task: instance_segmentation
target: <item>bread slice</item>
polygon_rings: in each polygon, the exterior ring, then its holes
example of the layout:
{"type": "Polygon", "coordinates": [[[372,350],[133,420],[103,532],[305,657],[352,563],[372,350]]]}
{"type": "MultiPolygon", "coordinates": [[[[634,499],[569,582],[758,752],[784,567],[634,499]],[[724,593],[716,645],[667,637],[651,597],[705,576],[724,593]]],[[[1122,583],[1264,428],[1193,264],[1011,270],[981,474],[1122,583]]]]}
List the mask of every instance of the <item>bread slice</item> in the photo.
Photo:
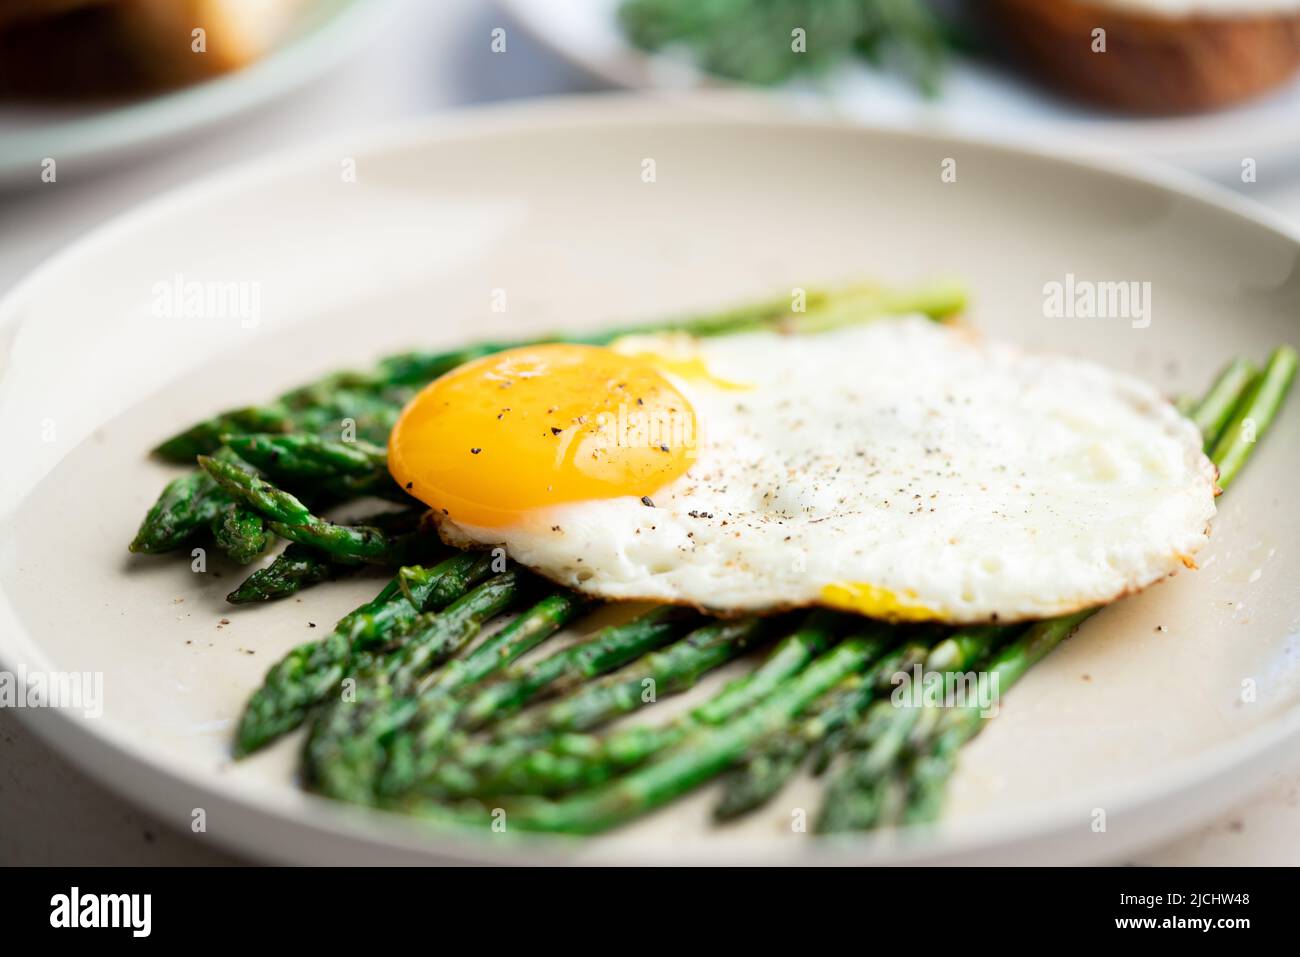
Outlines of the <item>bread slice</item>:
{"type": "Polygon", "coordinates": [[[1300,69],[1300,4],[1286,0],[1252,0],[1245,2],[1178,0],[983,0],[990,35],[1015,58],[1057,88],[1076,98],[1128,111],[1147,113],[1185,113],[1222,107],[1261,94],[1285,82],[1300,69]],[[1105,52],[1093,52],[1094,30],[1105,30],[1105,52]]]}
{"type": "Polygon", "coordinates": [[[156,90],[157,84],[121,33],[116,7],[112,4],[89,4],[56,15],[32,17],[0,28],[0,102],[35,103],[119,99],[156,90]]]}
{"type": "Polygon", "coordinates": [[[289,30],[305,0],[117,0],[123,30],[137,48],[137,55],[151,64],[151,70],[161,82],[180,85],[241,68],[265,55],[289,30]],[[202,28],[202,51],[196,51],[195,32],[202,28]]]}
{"type": "Polygon", "coordinates": [[[292,29],[305,0],[9,0],[0,0],[0,10],[24,14],[15,20],[0,20],[0,101],[119,99],[190,84],[243,67],[270,52],[292,29]],[[202,28],[202,51],[196,50],[195,29],[202,28]]]}
{"type": "Polygon", "coordinates": [[[111,0],[0,0],[0,30],[15,24],[27,23],[71,12],[80,9],[105,4],[111,0]]]}

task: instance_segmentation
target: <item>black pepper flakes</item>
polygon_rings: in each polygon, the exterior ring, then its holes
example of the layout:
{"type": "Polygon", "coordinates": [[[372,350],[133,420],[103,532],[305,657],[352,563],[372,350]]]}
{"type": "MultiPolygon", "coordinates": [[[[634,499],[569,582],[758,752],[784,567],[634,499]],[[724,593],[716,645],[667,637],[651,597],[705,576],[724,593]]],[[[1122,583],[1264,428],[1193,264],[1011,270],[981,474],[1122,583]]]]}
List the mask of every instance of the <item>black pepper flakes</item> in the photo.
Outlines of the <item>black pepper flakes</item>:
{"type": "Polygon", "coordinates": [[[655,507],[653,502],[649,496],[641,496],[641,502],[644,506],[648,507],[653,508],[655,507]]]}

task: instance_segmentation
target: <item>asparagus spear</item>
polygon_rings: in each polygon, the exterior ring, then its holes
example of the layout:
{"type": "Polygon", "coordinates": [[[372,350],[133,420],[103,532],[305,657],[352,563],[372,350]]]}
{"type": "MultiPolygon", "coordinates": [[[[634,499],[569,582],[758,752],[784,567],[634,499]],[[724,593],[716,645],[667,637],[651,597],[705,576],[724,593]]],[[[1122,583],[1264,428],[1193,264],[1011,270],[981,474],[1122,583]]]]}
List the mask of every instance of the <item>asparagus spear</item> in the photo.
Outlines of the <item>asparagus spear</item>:
{"type": "MultiPolygon", "coordinates": [[[[823,832],[867,829],[874,826],[886,805],[889,780],[885,774],[899,758],[915,725],[927,714],[938,714],[944,705],[900,706],[887,698],[875,703],[868,712],[864,727],[867,734],[867,749],[853,753],[827,790],[817,828],[823,832]]],[[[997,643],[1015,632],[1015,628],[978,626],[960,630],[937,645],[925,661],[924,672],[963,671],[982,657],[997,643]]]]}
{"type": "Polygon", "coordinates": [[[412,620],[393,637],[399,646],[394,654],[374,661],[358,675],[353,695],[340,698],[323,711],[313,727],[306,751],[308,774],[316,789],[329,796],[358,803],[370,803],[384,762],[384,739],[405,725],[414,712],[415,699],[411,696],[420,677],[464,648],[478,632],[484,622],[508,609],[522,594],[521,572],[510,570],[487,580],[440,612],[427,612],[412,620]]]}
{"type": "MultiPolygon", "coordinates": [[[[912,708],[901,709],[893,708],[888,700],[874,704],[863,720],[836,730],[836,740],[824,742],[826,750],[820,754],[815,772],[819,775],[837,754],[872,747],[884,734],[896,732],[901,739],[906,739],[914,718],[929,722],[933,708],[927,708],[919,715],[911,714],[912,708]],[[901,728],[892,728],[894,721],[900,722],[901,728]]],[[[923,673],[960,671],[987,657],[989,649],[1019,628],[1011,627],[998,629],[991,625],[957,630],[935,645],[923,659],[923,673]]]]}
{"type": "Polygon", "coordinates": [[[734,658],[754,642],[763,639],[778,622],[772,619],[755,617],[704,625],[660,651],[651,653],[598,681],[585,685],[551,705],[532,710],[498,725],[491,741],[476,752],[458,755],[462,765],[472,767],[476,778],[475,793],[521,793],[532,783],[528,768],[520,763],[550,741],[558,732],[589,729],[644,706],[657,698],[658,693],[673,694],[693,686],[704,673],[734,658]],[[646,680],[654,683],[656,698],[645,699],[646,680]]]}
{"type": "Polygon", "coordinates": [[[645,681],[653,682],[656,693],[673,694],[692,687],[702,675],[737,656],[768,633],[775,623],[773,618],[750,617],[731,621],[721,621],[702,626],[681,639],[626,666],[619,671],[582,688],[549,706],[524,713],[501,724],[497,732],[499,737],[524,736],[557,731],[586,730],[636,709],[644,703],[645,681]]]}
{"type": "Polygon", "coordinates": [[[467,705],[464,714],[464,727],[475,728],[518,710],[525,704],[543,694],[558,695],[578,686],[588,679],[606,672],[672,640],[686,625],[698,620],[698,613],[676,606],[659,606],[628,623],[605,628],[589,641],[561,650],[532,666],[504,676],[504,680],[486,688],[467,705]]]}
{"type": "Polygon", "coordinates": [[[327,437],[342,437],[344,422],[352,424],[359,439],[382,443],[398,412],[414,393],[414,388],[383,379],[382,366],[371,377],[357,373],[335,373],[263,405],[229,410],[195,424],[166,440],[154,449],[154,453],[165,459],[183,464],[191,463],[198,454],[210,454],[221,445],[222,437],[229,434],[311,432],[327,437]]]}
{"type": "MultiPolygon", "coordinates": [[[[955,765],[956,753],[962,745],[981,731],[985,722],[979,703],[947,711],[938,722],[936,734],[929,753],[915,762],[910,772],[910,791],[904,819],[909,822],[928,820],[937,814],[942,802],[943,791],[955,765]]],[[[1005,692],[1030,668],[1077,629],[1096,609],[1086,609],[1076,613],[1037,623],[996,655],[986,668],[991,676],[996,675],[998,691],[1005,692]]],[[[844,829],[833,826],[843,819],[836,817],[827,821],[827,830],[844,829]]],[[[831,813],[828,797],[827,813],[831,813]]]]}
{"type": "Polygon", "coordinates": [[[198,456],[199,464],[224,490],[266,516],[271,531],[292,541],[312,546],[335,556],[385,564],[401,564],[416,557],[429,543],[428,538],[418,534],[390,536],[374,526],[352,526],[336,525],[313,514],[299,499],[236,465],[205,456],[198,456]]]}
{"type": "MultiPolygon", "coordinates": [[[[597,785],[681,741],[689,731],[700,725],[719,725],[765,698],[825,650],[843,617],[829,612],[814,612],[798,630],[781,640],[765,662],[748,675],[733,682],[679,720],[663,725],[638,725],[614,731],[606,735],[569,733],[557,734],[547,746],[534,749],[512,770],[511,787],[518,793],[555,794],[597,785]]],[[[479,783],[468,775],[448,790],[457,793],[472,793],[479,783]]],[[[883,624],[877,628],[881,639],[889,633],[883,624]]]]}
{"type": "Polygon", "coordinates": [[[427,696],[424,700],[431,700],[465,690],[481,682],[539,644],[575,618],[589,606],[589,599],[567,590],[560,590],[546,597],[476,649],[466,659],[451,662],[447,670],[436,677],[424,691],[427,696]]]}
{"type": "Polygon", "coordinates": [[[1255,378],[1233,410],[1209,454],[1219,469],[1218,487],[1225,490],[1230,486],[1253,451],[1257,439],[1267,429],[1284,400],[1295,375],[1297,364],[1297,353],[1289,347],[1281,346],[1273,351],[1261,375],[1255,378]]]}
{"type": "Polygon", "coordinates": [[[558,631],[588,607],[588,600],[574,592],[560,590],[546,597],[476,648],[467,657],[450,661],[443,670],[424,678],[417,690],[419,700],[417,714],[423,730],[422,743],[427,752],[437,751],[453,729],[461,709],[467,700],[462,694],[490,677],[558,631]]]}
{"type": "Polygon", "coordinates": [[[243,604],[273,600],[291,595],[308,586],[331,579],[356,567],[355,563],[340,561],[317,549],[291,542],[269,565],[253,572],[233,591],[225,597],[231,604],[243,604]]]}
{"type": "Polygon", "coordinates": [[[224,434],[246,432],[271,432],[290,431],[293,426],[288,408],[275,404],[264,406],[230,410],[217,417],[206,420],[167,440],[154,449],[154,453],[165,459],[182,464],[192,464],[197,454],[211,454],[222,445],[221,439],[224,434]]]}
{"type": "Polygon", "coordinates": [[[762,742],[723,778],[721,795],[713,810],[714,819],[721,821],[733,819],[760,807],[777,794],[798,771],[812,746],[814,740],[819,740],[832,728],[848,720],[856,713],[864,696],[862,690],[867,683],[861,674],[854,674],[847,677],[811,706],[807,715],[800,723],[774,734],[770,740],[762,742]]]}
{"type": "MultiPolygon", "coordinates": [[[[1202,429],[1209,456],[1219,470],[1219,486],[1224,489],[1233,482],[1284,401],[1294,377],[1297,359],[1295,351],[1285,345],[1273,351],[1262,373],[1248,379],[1228,368],[1195,408],[1192,417],[1202,429]],[[1233,392],[1240,392],[1236,402],[1232,401],[1233,392]],[[1230,416],[1222,412],[1225,407],[1232,409],[1230,416]]],[[[913,746],[918,755],[908,773],[909,784],[903,816],[905,823],[924,823],[934,820],[941,810],[946,783],[954,770],[959,747],[983,729],[983,721],[978,709],[962,709],[946,714],[930,739],[913,746]]],[[[1000,690],[1005,690],[1092,613],[1095,609],[1037,624],[998,655],[989,669],[998,673],[1000,690]]]]}
{"type": "Polygon", "coordinates": [[[324,434],[339,432],[345,419],[355,424],[358,437],[377,442],[385,441],[386,432],[415,389],[465,361],[508,347],[504,345],[483,345],[441,353],[408,353],[383,359],[372,372],[339,371],[294,390],[265,405],[229,410],[197,423],[167,439],[153,450],[160,457],[181,463],[192,462],[198,454],[208,454],[219,445],[222,435],[238,433],[290,433],[296,431],[324,434]]]}
{"type": "Polygon", "coordinates": [[[766,662],[759,668],[744,677],[730,683],[717,695],[704,703],[692,713],[692,719],[705,724],[718,724],[766,697],[780,684],[801,670],[826,648],[832,633],[832,625],[837,619],[829,613],[815,611],[799,630],[783,639],[766,662]]]}
{"type": "MultiPolygon", "coordinates": [[[[360,563],[352,559],[331,555],[318,549],[291,541],[288,546],[267,566],[251,573],[226,599],[233,604],[244,604],[279,599],[323,581],[335,579],[357,569],[360,563]]],[[[368,517],[366,523],[390,535],[406,533],[418,527],[425,510],[421,507],[376,514],[368,517]]]]}
{"type": "MultiPolygon", "coordinates": [[[[701,728],[662,755],[602,787],[556,800],[525,798],[506,806],[509,827],[565,833],[593,833],[621,824],[666,803],[725,770],[757,742],[785,725],[846,676],[864,669],[883,651],[883,639],[855,637],[845,640],[780,687],[765,701],[723,726],[701,728]]],[[[419,813],[418,802],[409,808],[419,813]]]]}
{"type": "Polygon", "coordinates": [[[388,675],[393,686],[407,693],[413,692],[420,678],[464,649],[475,636],[483,623],[513,607],[521,599],[527,597],[531,590],[522,572],[512,569],[497,575],[477,587],[448,608],[440,612],[424,612],[399,631],[400,646],[396,654],[385,660],[380,667],[388,675]]]}
{"type": "Polygon", "coordinates": [[[361,440],[380,445],[386,444],[388,436],[403,407],[418,390],[408,387],[384,387],[373,391],[357,389],[341,389],[333,393],[322,404],[301,409],[293,413],[293,430],[318,434],[331,439],[361,440]]]}
{"type": "MultiPolygon", "coordinates": [[[[216,545],[238,563],[247,563],[263,551],[273,536],[267,534],[264,521],[254,512],[241,506],[206,473],[198,471],[175,479],[167,485],[147,514],[129,548],[132,552],[155,554],[178,548],[205,529],[213,533],[216,545]]],[[[214,458],[230,468],[251,468],[226,446],[215,451],[214,458]]]]}
{"type": "MultiPolygon", "coordinates": [[[[459,713],[461,727],[475,729],[519,709],[539,696],[562,694],[589,679],[617,667],[669,642],[699,616],[693,611],[675,606],[660,606],[628,623],[602,629],[593,638],[556,652],[532,666],[512,669],[472,698],[459,713]]],[[[391,742],[387,770],[381,787],[385,794],[399,794],[433,777],[443,763],[441,753],[445,732],[440,724],[418,720],[391,742]]]]}
{"type": "Polygon", "coordinates": [[[239,564],[247,564],[259,556],[270,543],[273,537],[267,530],[263,516],[255,510],[241,503],[232,502],[224,507],[212,523],[214,542],[226,555],[239,564]]]}
{"type": "MultiPolygon", "coordinates": [[[[206,472],[196,471],[177,478],[168,483],[143,520],[129,548],[133,553],[156,554],[179,548],[200,531],[211,527],[213,522],[220,517],[224,509],[234,501],[206,472]]],[[[214,453],[215,457],[226,460],[235,458],[230,450],[222,448],[214,453]]]]}
{"type": "Polygon", "coordinates": [[[128,550],[135,553],[157,554],[178,548],[199,530],[210,526],[230,500],[205,472],[196,472],[173,479],[164,489],[145,517],[128,550]]]}
{"type": "MultiPolygon", "coordinates": [[[[409,502],[411,498],[392,478],[387,469],[386,449],[365,440],[335,441],[305,431],[285,434],[259,433],[224,436],[225,443],[244,459],[259,467],[263,472],[290,488],[302,488],[313,493],[314,500],[348,500],[369,495],[409,502]]],[[[382,431],[386,437],[390,422],[382,431]]]]}
{"type": "Polygon", "coordinates": [[[262,432],[223,436],[224,443],[244,459],[264,470],[287,478],[310,479],[339,476],[367,476],[386,467],[386,451],[381,447],[362,441],[346,442],[328,440],[308,433],[276,434],[262,432]]]}
{"type": "Polygon", "coordinates": [[[833,731],[849,724],[865,709],[875,696],[888,688],[895,674],[910,669],[914,663],[926,660],[927,650],[924,644],[910,642],[881,658],[865,679],[858,675],[851,676],[816,706],[812,715],[799,726],[785,729],[760,745],[725,781],[723,793],[714,809],[714,816],[721,820],[734,818],[759,807],[780,791],[797,772],[812,749],[833,731]]]}
{"type": "MultiPolygon", "coordinates": [[[[1192,399],[1186,414],[1204,437],[1216,437],[1222,432],[1244,392],[1259,372],[1253,363],[1238,356],[1222,369],[1208,392],[1199,400],[1192,399]]],[[[1213,439],[1209,439],[1206,444],[1212,444],[1213,439]]]]}
{"type": "Polygon", "coordinates": [[[297,647],[270,669],[261,688],[253,693],[241,718],[235,746],[235,756],[245,756],[300,725],[311,708],[330,694],[350,670],[356,654],[381,644],[399,627],[415,618],[422,611],[441,608],[458,598],[490,573],[491,559],[484,554],[460,553],[430,569],[404,569],[420,580],[404,592],[396,577],[375,598],[343,618],[326,638],[297,647]]]}

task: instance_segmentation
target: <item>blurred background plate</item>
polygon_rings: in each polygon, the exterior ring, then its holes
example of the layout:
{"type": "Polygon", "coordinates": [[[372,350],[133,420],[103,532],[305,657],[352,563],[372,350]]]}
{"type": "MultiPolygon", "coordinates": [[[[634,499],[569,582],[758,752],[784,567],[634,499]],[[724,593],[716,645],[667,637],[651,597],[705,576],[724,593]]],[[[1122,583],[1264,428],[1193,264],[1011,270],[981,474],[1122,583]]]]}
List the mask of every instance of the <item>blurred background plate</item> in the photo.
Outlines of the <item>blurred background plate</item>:
{"type": "Polygon", "coordinates": [[[139,154],[265,104],[322,75],[367,43],[397,6],[397,0],[307,0],[295,14],[284,36],[269,53],[240,69],[187,86],[143,96],[98,102],[24,102],[14,99],[0,100],[0,186],[39,184],[43,158],[54,158],[62,171],[85,173],[116,159],[139,154]]]}
{"type": "Polygon", "coordinates": [[[352,579],[268,606],[233,608],[221,600],[239,569],[192,575],[187,562],[128,557],[124,546],[170,470],[147,457],[157,438],[210,411],[271,395],[331,368],[362,365],[389,351],[643,320],[869,275],[901,283],[938,274],[970,282],[974,327],[1030,348],[1069,352],[1142,376],[1174,394],[1200,389],[1229,355],[1263,356],[1276,342],[1300,340],[1300,241],[1261,209],[1173,172],[1136,173],[1012,145],[728,114],[727,97],[637,98],[619,95],[480,110],[260,161],[156,199],[81,239],[38,270],[0,303],[0,445],[9,455],[0,476],[0,665],[104,673],[104,715],[94,720],[51,708],[13,711],[79,766],[188,834],[195,808],[206,810],[209,830],[198,837],[264,859],[342,862],[526,859],[807,862],[816,860],[1050,863],[1119,859],[1185,830],[1266,784],[1300,752],[1300,514],[1292,507],[1300,457],[1297,401],[1292,401],[1223,505],[1201,567],[1107,608],[1011,691],[998,717],[964,755],[941,829],[909,842],[880,837],[831,846],[791,831],[792,809],[816,810],[818,786],[805,780],[739,827],[710,827],[708,788],[616,834],[579,844],[455,840],[400,819],[364,814],[303,794],[294,778],[298,736],[236,765],[228,758],[232,722],[270,664],[377,590],[375,579],[352,579]],[[1151,325],[1046,318],[1043,284],[1067,276],[1152,282],[1151,325]],[[260,321],[160,318],[149,308],[157,285],[180,277],[259,284],[260,321]],[[356,182],[340,178],[340,155],[356,160],[356,182]],[[509,312],[491,309],[495,288],[509,289],[509,312]],[[940,179],[945,158],[957,160],[957,182],[940,179]],[[644,158],[657,160],[656,182],[641,180],[644,158]],[[1245,678],[1258,686],[1254,701],[1241,700],[1245,678]]]}
{"type": "MultiPolygon", "coordinates": [[[[958,55],[953,60],[938,96],[927,99],[907,80],[859,61],[848,63],[815,81],[800,78],[776,87],[807,113],[878,125],[980,135],[1018,136],[1028,142],[1058,144],[1072,140],[1164,160],[1224,180],[1239,178],[1242,159],[1300,166],[1300,77],[1261,97],[1209,113],[1164,117],[1130,116],[1066,100],[1021,74],[992,63],[958,55]]],[[[630,44],[615,15],[622,0],[497,0],[519,24],[556,53],[605,82],[628,88],[672,89],[728,82],[687,69],[680,59],[650,55],[630,44]]]]}

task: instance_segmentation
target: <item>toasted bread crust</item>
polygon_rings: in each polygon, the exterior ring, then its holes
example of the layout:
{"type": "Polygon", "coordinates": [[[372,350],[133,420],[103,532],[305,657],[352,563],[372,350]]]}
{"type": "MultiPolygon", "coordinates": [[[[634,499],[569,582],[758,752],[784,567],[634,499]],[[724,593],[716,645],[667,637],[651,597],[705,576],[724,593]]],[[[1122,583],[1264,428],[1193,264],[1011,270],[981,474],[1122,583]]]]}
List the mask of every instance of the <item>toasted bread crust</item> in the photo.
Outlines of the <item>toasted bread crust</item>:
{"type": "Polygon", "coordinates": [[[994,41],[1003,45],[1014,58],[1064,93],[1079,99],[1137,113],[1186,113],[1227,106],[1275,88],[1300,70],[1300,11],[1229,16],[1197,15],[1177,17],[1148,14],[1088,0],[986,0],[987,16],[994,41]],[[1105,30],[1105,52],[1093,52],[1093,30],[1105,30]]]}

